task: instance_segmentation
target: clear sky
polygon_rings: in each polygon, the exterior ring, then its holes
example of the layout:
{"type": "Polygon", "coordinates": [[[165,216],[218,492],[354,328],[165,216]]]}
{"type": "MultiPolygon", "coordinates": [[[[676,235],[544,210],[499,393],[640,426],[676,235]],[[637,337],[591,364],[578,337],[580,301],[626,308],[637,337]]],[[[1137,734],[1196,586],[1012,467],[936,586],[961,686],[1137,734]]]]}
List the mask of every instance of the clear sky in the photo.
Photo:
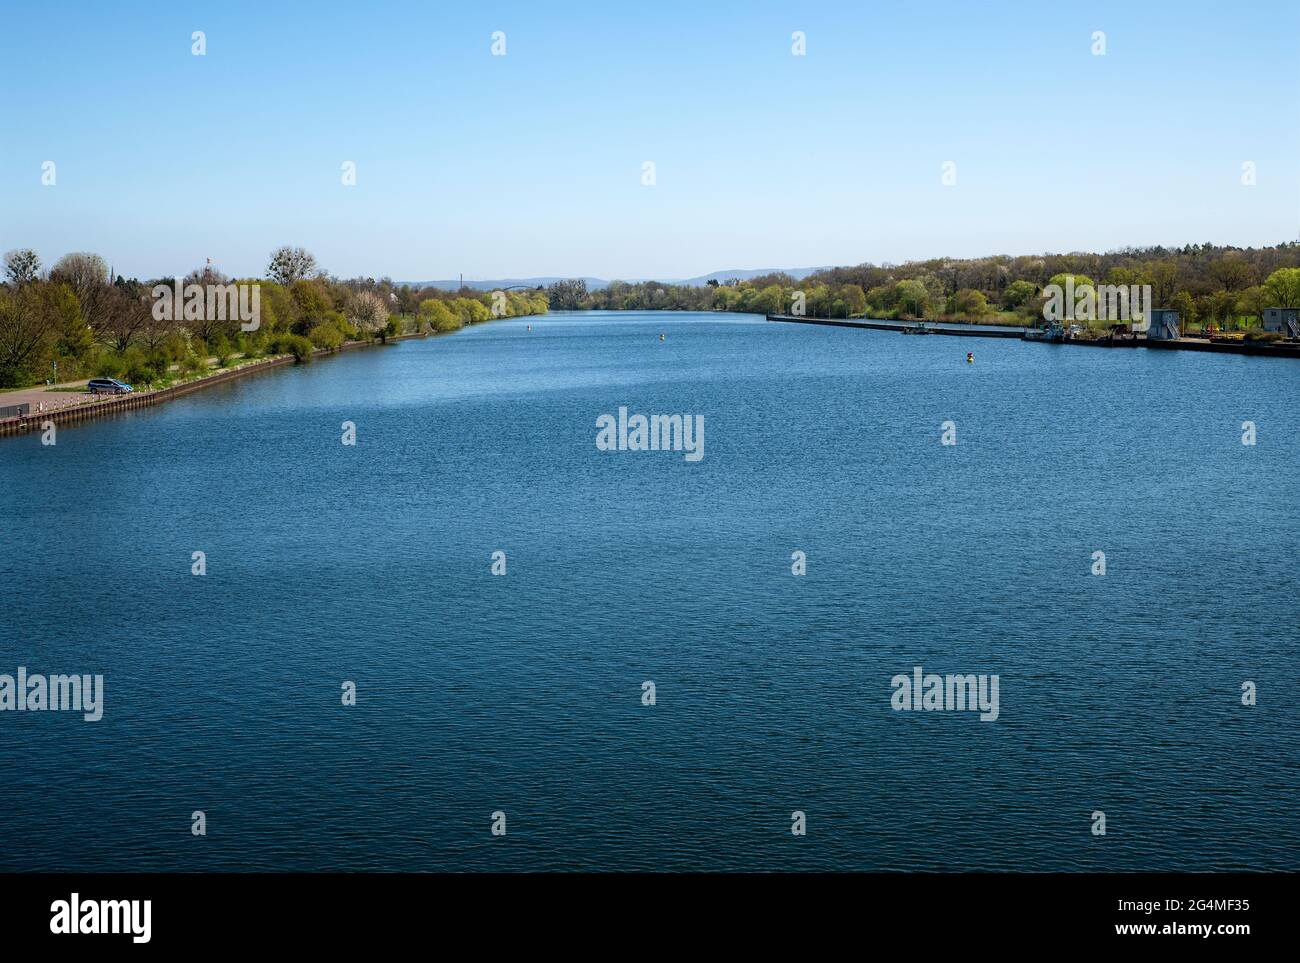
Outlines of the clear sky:
{"type": "Polygon", "coordinates": [[[1262,245],[1300,237],[1300,0],[1138,2],[837,0],[833,2],[333,2],[77,2],[7,0],[0,12],[0,249],[34,246],[48,264],[70,250],[96,250],[122,274],[146,277],[183,273],[209,258],[231,274],[261,275],[270,250],[283,243],[306,246],[332,273],[408,279],[522,276],[687,277],[718,269],[807,266],[1198,242],[1262,245]],[[191,34],[205,31],[207,55],[193,56],[191,34]],[[506,56],[492,56],[492,32],[505,32],[506,56]],[[792,32],[806,34],[806,56],[792,56],[792,32]],[[356,163],[356,186],[340,183],[345,161],[356,163]],[[55,185],[42,186],[43,162],[55,161],[55,185]],[[1093,32],[1105,31],[1106,53],[1093,55],[1093,32]],[[1241,184],[1245,162],[1255,164],[1256,186],[1241,184]],[[655,163],[656,185],[642,185],[645,161],[655,163]],[[942,164],[955,163],[956,184],[942,184],[942,164]]]}

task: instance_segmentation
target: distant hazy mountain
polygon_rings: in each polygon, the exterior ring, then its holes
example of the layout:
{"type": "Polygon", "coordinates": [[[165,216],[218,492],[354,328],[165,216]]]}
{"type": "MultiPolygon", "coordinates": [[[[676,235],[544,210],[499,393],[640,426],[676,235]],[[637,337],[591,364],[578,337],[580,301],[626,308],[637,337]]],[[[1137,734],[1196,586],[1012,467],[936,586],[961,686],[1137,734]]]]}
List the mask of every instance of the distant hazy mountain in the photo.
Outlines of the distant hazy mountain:
{"type": "MultiPolygon", "coordinates": [[[[464,286],[477,290],[494,290],[515,287],[535,288],[539,286],[544,287],[566,278],[555,276],[545,277],[490,279],[484,280],[465,278],[464,286]]],[[[398,286],[405,284],[415,287],[429,286],[447,290],[457,290],[461,284],[458,278],[441,280],[395,281],[398,286]]],[[[599,278],[583,277],[590,291],[605,287],[609,282],[599,278]]]]}
{"type": "MultiPolygon", "coordinates": [[[[642,278],[638,279],[618,279],[634,283],[649,280],[670,284],[682,284],[692,286],[703,286],[713,279],[721,283],[734,279],[742,280],[773,273],[785,273],[798,280],[825,268],[811,267],[810,268],[739,269],[718,271],[687,279],[642,278]]],[[[465,279],[464,286],[479,290],[494,290],[515,287],[545,287],[565,278],[554,276],[541,277],[492,279],[465,279]]],[[[459,280],[454,278],[442,280],[398,281],[399,285],[408,284],[414,287],[430,286],[446,290],[456,290],[459,286],[459,280]]],[[[598,290],[608,286],[609,280],[592,277],[581,277],[589,290],[598,290]]]]}
{"type": "Polygon", "coordinates": [[[815,272],[828,269],[823,267],[810,267],[808,268],[778,268],[747,270],[729,270],[719,271],[682,281],[671,282],[693,286],[703,286],[711,280],[722,282],[734,279],[739,280],[745,280],[760,276],[776,273],[785,273],[796,280],[800,280],[815,272]]]}

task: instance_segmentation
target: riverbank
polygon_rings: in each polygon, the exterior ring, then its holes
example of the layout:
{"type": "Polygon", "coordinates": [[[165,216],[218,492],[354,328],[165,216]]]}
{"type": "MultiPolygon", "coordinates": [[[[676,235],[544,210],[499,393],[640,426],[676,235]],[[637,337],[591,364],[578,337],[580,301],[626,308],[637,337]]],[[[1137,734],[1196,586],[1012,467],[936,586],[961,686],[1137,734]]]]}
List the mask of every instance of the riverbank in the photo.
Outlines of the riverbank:
{"type": "Polygon", "coordinates": [[[924,329],[927,333],[997,338],[1022,339],[1026,329],[1017,327],[956,322],[926,321],[909,321],[828,319],[803,316],[781,315],[766,315],[767,320],[774,321],[900,332],[924,329]]]}
{"type": "Polygon", "coordinates": [[[1283,358],[1300,358],[1300,343],[1233,342],[1183,336],[1177,339],[1148,339],[1141,337],[1126,337],[1087,339],[1078,338],[1052,342],[1038,340],[1025,336],[1030,329],[1024,329],[956,322],[912,322],[861,320],[840,320],[784,315],[765,315],[768,321],[822,325],[901,332],[917,330],[923,326],[927,334],[974,337],[1016,339],[1038,343],[1109,348],[1138,347],[1166,350],[1182,350],[1283,358]]]}
{"type": "MultiPolygon", "coordinates": [[[[0,419],[0,438],[18,436],[42,430],[45,423],[64,425],[118,414],[163,403],[193,392],[255,373],[295,362],[294,355],[286,354],[256,360],[219,370],[190,381],[160,389],[142,390],[119,396],[96,396],[85,394],[76,401],[77,392],[50,392],[53,402],[42,411],[36,394],[48,392],[46,388],[28,388],[0,394],[0,410],[10,406],[29,406],[28,412],[0,419]]],[[[438,332],[419,332],[389,337],[385,342],[369,341],[349,341],[334,349],[313,349],[312,357],[326,356],[353,349],[377,346],[389,342],[440,336],[438,332]]]]}

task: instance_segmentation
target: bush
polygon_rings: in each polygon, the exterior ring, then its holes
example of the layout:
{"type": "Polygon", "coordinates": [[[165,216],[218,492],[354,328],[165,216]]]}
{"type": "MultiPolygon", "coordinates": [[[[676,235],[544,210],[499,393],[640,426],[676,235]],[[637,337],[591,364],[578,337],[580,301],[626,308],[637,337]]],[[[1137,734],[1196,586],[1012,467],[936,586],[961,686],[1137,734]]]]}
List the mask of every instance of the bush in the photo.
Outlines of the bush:
{"type": "Polygon", "coordinates": [[[34,379],[29,369],[25,366],[12,364],[0,365],[0,388],[13,388],[22,387],[32,384],[34,379]]]}
{"type": "Polygon", "coordinates": [[[332,323],[323,323],[312,328],[308,336],[314,346],[328,350],[336,350],[342,345],[344,338],[342,333],[332,323]]]}
{"type": "Polygon", "coordinates": [[[1256,330],[1252,330],[1246,334],[1244,340],[1249,342],[1258,343],[1272,343],[1282,341],[1283,337],[1281,333],[1272,331],[1256,330]]]}
{"type": "Polygon", "coordinates": [[[165,350],[160,347],[149,352],[144,358],[141,366],[144,377],[140,380],[146,383],[154,385],[167,381],[170,373],[171,358],[165,350]]]}
{"type": "Polygon", "coordinates": [[[92,368],[96,377],[109,377],[121,379],[126,375],[126,364],[121,355],[111,350],[104,350],[94,361],[92,368]]]}
{"type": "Polygon", "coordinates": [[[125,380],[134,385],[146,385],[152,383],[152,371],[148,365],[148,359],[142,350],[136,347],[131,347],[124,353],[123,358],[125,365],[125,380]]]}
{"type": "Polygon", "coordinates": [[[186,376],[197,375],[209,371],[206,352],[202,354],[189,353],[179,363],[181,374],[186,376]]]}
{"type": "Polygon", "coordinates": [[[171,362],[180,362],[186,357],[190,350],[189,342],[183,334],[176,334],[166,340],[165,349],[171,362]]]}
{"type": "Polygon", "coordinates": [[[274,354],[292,354],[297,362],[302,363],[310,360],[314,349],[311,340],[301,335],[285,334],[276,336],[269,345],[269,350],[274,354]]]}
{"type": "Polygon", "coordinates": [[[265,350],[265,335],[258,333],[241,333],[238,341],[240,353],[247,359],[254,359],[261,356],[265,350]]]}

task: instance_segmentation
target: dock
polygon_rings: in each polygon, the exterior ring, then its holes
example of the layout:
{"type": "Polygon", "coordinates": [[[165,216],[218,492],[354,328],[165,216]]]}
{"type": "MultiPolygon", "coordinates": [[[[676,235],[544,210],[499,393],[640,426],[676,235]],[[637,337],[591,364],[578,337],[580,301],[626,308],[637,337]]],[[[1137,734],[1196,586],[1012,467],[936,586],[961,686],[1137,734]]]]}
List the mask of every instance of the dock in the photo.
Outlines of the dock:
{"type": "Polygon", "coordinates": [[[1148,348],[1160,350],[1186,350],[1213,353],[1283,358],[1300,358],[1300,342],[1273,343],[1213,340],[1185,336],[1175,339],[1149,339],[1142,337],[1125,337],[1090,339],[1069,339],[1053,342],[1025,338],[1026,329],[956,322],[919,321],[915,322],[856,319],[832,319],[768,314],[767,321],[823,325],[898,332],[923,326],[928,333],[941,335],[1012,339],[1037,343],[1105,348],[1148,348]]]}
{"type": "Polygon", "coordinates": [[[1017,339],[1023,339],[1023,329],[1005,326],[983,325],[959,322],[946,322],[926,320],[910,321],[897,321],[858,319],[829,319],[801,316],[768,314],[765,318],[770,321],[824,325],[899,332],[924,328],[929,334],[1017,339]]]}

